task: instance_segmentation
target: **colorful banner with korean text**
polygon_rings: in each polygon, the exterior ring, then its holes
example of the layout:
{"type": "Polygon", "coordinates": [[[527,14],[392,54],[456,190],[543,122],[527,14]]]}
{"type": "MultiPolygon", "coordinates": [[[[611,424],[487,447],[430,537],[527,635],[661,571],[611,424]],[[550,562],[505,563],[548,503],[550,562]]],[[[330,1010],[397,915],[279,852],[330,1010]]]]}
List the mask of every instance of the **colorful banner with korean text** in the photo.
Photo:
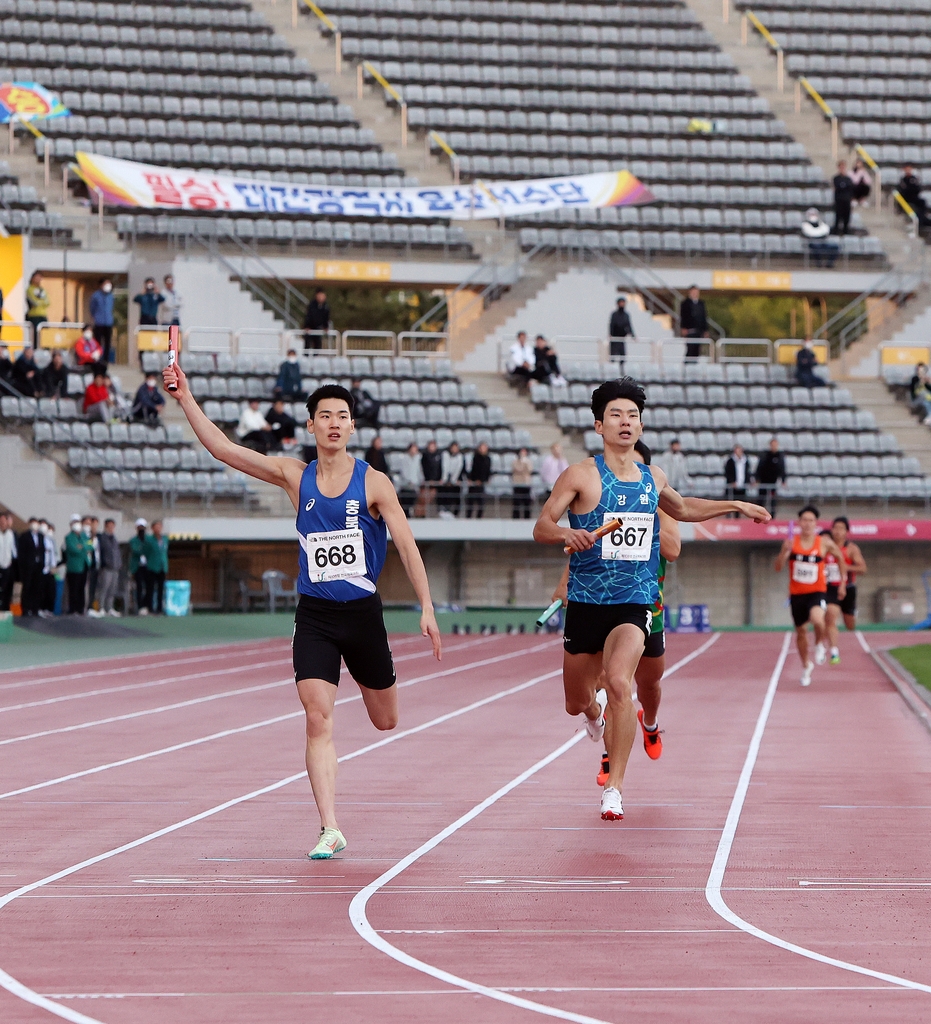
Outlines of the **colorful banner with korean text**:
{"type": "Polygon", "coordinates": [[[24,122],[70,115],[70,111],[62,102],[58,95],[35,82],[2,82],[0,86],[0,123],[5,124],[15,117],[17,121],[24,122]]]}
{"type": "Polygon", "coordinates": [[[627,170],[564,177],[510,182],[477,182],[460,186],[375,188],[370,187],[309,185],[218,175],[209,172],[167,168],[81,152],[76,155],[81,175],[90,188],[100,190],[106,204],[149,209],[393,218],[495,219],[564,208],[602,208],[654,202],[653,194],[627,170]]]}

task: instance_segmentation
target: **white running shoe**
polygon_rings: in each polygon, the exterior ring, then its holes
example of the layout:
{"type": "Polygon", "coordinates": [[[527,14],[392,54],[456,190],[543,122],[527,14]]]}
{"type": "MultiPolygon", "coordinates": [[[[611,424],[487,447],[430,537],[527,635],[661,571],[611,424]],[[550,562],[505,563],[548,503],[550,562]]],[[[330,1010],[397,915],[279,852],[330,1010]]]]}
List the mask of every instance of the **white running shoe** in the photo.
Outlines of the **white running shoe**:
{"type": "Polygon", "coordinates": [[[806,687],[811,684],[812,674],[814,665],[810,662],[805,667],[801,679],[801,686],[806,687]]]}
{"type": "Polygon", "coordinates": [[[827,653],[825,645],[822,641],[816,644],[814,654],[814,663],[817,665],[822,665],[826,662],[827,653]]]}
{"type": "Polygon", "coordinates": [[[606,787],[603,792],[601,803],[601,820],[612,821],[622,820],[624,815],[620,791],[615,788],[611,787],[606,787]]]}
{"type": "Polygon", "coordinates": [[[600,711],[600,715],[598,719],[594,721],[585,716],[585,726],[588,737],[594,742],[601,743],[603,739],[605,728],[605,719],[604,712],[607,702],[607,695],[604,689],[596,690],[595,699],[600,711]]]}
{"type": "Polygon", "coordinates": [[[342,851],[347,847],[347,842],[339,830],[331,827],[321,829],[317,845],[307,856],[311,859],[330,859],[333,855],[342,851]]]}

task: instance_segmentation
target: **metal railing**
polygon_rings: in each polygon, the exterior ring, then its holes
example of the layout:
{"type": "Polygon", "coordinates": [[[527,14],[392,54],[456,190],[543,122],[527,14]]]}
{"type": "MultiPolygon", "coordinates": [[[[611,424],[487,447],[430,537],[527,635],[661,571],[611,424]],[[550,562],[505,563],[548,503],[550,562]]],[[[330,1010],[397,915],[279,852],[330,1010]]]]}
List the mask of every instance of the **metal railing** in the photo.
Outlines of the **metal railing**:
{"type": "Polygon", "coordinates": [[[339,331],[332,329],[324,331],[312,331],[296,329],[281,331],[281,345],[280,352],[282,356],[286,355],[287,351],[292,349],[298,352],[306,352],[322,355],[338,355],[341,351],[341,336],[339,331]],[[306,348],[308,337],[311,342],[316,339],[320,340],[321,344],[319,348],[306,348]],[[329,342],[328,346],[323,344],[324,339],[329,342]]]}
{"type": "Polygon", "coordinates": [[[720,363],[736,362],[745,363],[773,363],[773,343],[768,339],[726,338],[722,338],[717,341],[715,348],[716,361],[720,363]]]}
{"type": "Polygon", "coordinates": [[[0,345],[12,348],[32,347],[34,343],[34,325],[28,321],[20,321],[0,320],[0,345]],[[9,337],[9,331],[19,335],[19,337],[9,337]]]}
{"type": "Polygon", "coordinates": [[[777,62],[777,87],[779,92],[784,92],[784,52],[782,46],[752,11],[747,10],[742,17],[742,44],[747,45],[747,22],[749,22],[761,36],[776,56],[777,62]]]}
{"type": "Polygon", "coordinates": [[[449,157],[454,179],[454,183],[457,187],[460,183],[460,158],[443,136],[435,130],[430,130],[427,134],[425,142],[428,157],[430,154],[430,141],[433,140],[440,149],[449,157]]]}
{"type": "Polygon", "coordinates": [[[892,190],[890,203],[894,210],[896,203],[910,220],[910,228],[909,232],[912,238],[918,236],[920,224],[919,219],[913,208],[896,188],[892,190]]]}
{"type": "Polygon", "coordinates": [[[434,332],[404,331],[397,334],[397,355],[411,355],[431,357],[446,356],[449,350],[449,336],[447,332],[434,332]]]}
{"type": "Polygon", "coordinates": [[[395,355],[397,347],[397,333],[390,331],[368,330],[347,330],[342,332],[341,343],[342,355],[395,355]]]}

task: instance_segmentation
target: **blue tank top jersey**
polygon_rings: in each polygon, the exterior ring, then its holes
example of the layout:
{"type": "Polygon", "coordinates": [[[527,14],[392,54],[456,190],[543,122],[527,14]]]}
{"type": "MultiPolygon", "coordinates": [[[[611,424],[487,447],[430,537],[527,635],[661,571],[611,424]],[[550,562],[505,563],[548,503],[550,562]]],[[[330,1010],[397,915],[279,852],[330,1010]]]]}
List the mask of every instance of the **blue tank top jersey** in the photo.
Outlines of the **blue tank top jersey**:
{"type": "Polygon", "coordinates": [[[296,526],[300,542],[298,592],[309,596],[342,602],[361,599],[376,593],[376,583],[385,561],[387,549],[387,528],[383,519],[374,519],[368,508],[365,490],[366,462],[356,458],[350,483],[342,495],[334,498],[323,495],[318,488],[316,479],[317,461],[310,462],[302,474],[296,526]],[[364,552],[364,574],[359,573],[364,552]]]}
{"type": "Polygon", "coordinates": [[[658,599],[659,539],[658,493],[650,469],[640,464],[640,481],[622,481],[607,467],[602,454],[594,457],[601,480],[602,492],[598,506],[593,511],[583,514],[568,513],[572,529],[583,529],[593,532],[604,524],[606,514],[622,521],[621,538],[630,523],[625,523],[625,514],[652,514],[653,536],[641,535],[641,548],[646,556],[645,560],[605,559],[603,555],[607,538],[603,538],[588,552],[571,554],[568,593],[569,600],[585,604],[608,605],[629,603],[651,605],[658,599]]]}

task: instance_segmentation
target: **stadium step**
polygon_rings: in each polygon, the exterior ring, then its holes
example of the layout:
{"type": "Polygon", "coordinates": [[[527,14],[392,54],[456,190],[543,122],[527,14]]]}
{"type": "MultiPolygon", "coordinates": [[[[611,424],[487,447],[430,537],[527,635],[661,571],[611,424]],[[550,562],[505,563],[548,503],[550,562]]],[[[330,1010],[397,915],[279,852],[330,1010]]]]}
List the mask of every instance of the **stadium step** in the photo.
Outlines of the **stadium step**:
{"type": "Polygon", "coordinates": [[[894,434],[904,455],[917,457],[925,475],[931,475],[931,431],[910,414],[905,404],[894,400],[885,383],[880,378],[848,379],[844,385],[850,392],[858,408],[872,412],[880,431],[894,434]]]}

